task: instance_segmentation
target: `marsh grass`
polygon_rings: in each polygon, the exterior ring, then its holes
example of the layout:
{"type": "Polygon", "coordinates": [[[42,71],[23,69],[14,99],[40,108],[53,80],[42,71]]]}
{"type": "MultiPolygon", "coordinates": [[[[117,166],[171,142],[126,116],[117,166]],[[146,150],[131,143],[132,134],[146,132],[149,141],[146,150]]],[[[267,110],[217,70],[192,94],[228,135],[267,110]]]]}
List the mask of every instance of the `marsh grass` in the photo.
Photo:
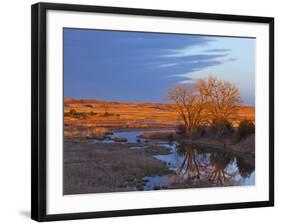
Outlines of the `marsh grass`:
{"type": "Polygon", "coordinates": [[[64,194],[70,194],[112,192],[132,191],[137,190],[143,190],[145,183],[142,177],[149,176],[165,175],[171,173],[164,163],[152,157],[153,153],[168,153],[162,147],[154,150],[151,147],[145,150],[133,150],[129,148],[138,145],[134,143],[121,144],[111,143],[107,144],[101,143],[92,144],[91,140],[80,139],[68,139],[66,138],[64,142],[64,194]]]}

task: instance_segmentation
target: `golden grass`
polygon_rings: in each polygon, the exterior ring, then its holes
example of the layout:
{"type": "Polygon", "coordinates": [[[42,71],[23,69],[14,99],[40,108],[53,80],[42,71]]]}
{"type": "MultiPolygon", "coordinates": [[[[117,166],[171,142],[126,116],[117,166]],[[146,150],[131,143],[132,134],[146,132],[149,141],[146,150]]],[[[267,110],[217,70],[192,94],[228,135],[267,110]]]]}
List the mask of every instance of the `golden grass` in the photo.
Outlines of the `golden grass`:
{"type": "MultiPolygon", "coordinates": [[[[68,131],[72,127],[83,127],[89,129],[94,132],[101,133],[107,129],[171,129],[181,122],[173,104],[147,103],[110,102],[93,100],[65,99],[64,115],[65,131],[68,131]],[[69,111],[73,109],[76,111],[77,115],[70,115],[69,111]],[[106,128],[104,129],[98,129],[100,128],[106,128]]],[[[236,126],[242,119],[244,119],[255,121],[255,107],[245,106],[241,106],[236,119],[231,122],[236,126]]]]}

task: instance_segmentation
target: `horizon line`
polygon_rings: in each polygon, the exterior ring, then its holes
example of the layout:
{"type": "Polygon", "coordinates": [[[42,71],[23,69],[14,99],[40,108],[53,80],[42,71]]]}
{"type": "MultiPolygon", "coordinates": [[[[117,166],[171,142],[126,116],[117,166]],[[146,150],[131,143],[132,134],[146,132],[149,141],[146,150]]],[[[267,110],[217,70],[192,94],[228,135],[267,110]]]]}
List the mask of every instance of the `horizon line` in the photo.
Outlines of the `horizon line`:
{"type": "MultiPolygon", "coordinates": [[[[68,97],[64,97],[64,102],[67,99],[74,100],[89,101],[93,100],[91,101],[96,101],[112,103],[133,103],[138,104],[136,103],[142,104],[143,102],[143,104],[147,103],[154,104],[169,104],[173,105],[173,103],[156,102],[150,101],[119,101],[103,100],[95,98],[76,98],[68,97]]],[[[238,106],[242,106],[255,107],[255,103],[254,105],[244,104],[243,103],[240,105],[238,106]]]]}

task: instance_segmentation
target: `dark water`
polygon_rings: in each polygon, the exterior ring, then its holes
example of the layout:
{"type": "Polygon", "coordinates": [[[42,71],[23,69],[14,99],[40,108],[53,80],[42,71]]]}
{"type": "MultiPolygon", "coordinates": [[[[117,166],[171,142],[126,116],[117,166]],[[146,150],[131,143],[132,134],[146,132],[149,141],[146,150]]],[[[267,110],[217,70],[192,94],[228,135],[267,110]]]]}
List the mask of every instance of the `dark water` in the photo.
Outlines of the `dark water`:
{"type": "MultiPolygon", "coordinates": [[[[156,142],[154,141],[146,144],[151,144],[163,146],[169,149],[170,153],[166,155],[154,155],[155,158],[165,163],[170,170],[173,171],[172,174],[161,176],[150,176],[144,177],[146,184],[143,190],[162,189],[174,187],[175,188],[184,187],[182,188],[191,187],[207,187],[230,186],[236,186],[255,185],[255,164],[254,157],[250,155],[240,154],[208,148],[199,148],[195,146],[185,145],[174,142],[156,142]]],[[[129,143],[135,143],[141,141],[137,136],[141,135],[143,133],[152,131],[131,131],[127,132],[117,132],[113,134],[113,137],[126,137],[129,143]]],[[[144,146],[132,147],[132,150],[141,150],[144,146]]],[[[108,142],[112,142],[111,140],[107,140],[108,142]]]]}
{"type": "Polygon", "coordinates": [[[240,155],[230,152],[221,152],[220,150],[204,148],[200,148],[188,145],[181,145],[172,141],[171,143],[160,143],[158,144],[169,148],[171,153],[167,155],[156,155],[154,157],[161,161],[165,162],[168,167],[176,173],[164,176],[146,177],[147,183],[144,190],[148,190],[156,188],[165,188],[175,183],[180,184],[189,183],[191,187],[203,187],[236,186],[255,185],[255,164],[253,156],[249,155],[240,155]]]}

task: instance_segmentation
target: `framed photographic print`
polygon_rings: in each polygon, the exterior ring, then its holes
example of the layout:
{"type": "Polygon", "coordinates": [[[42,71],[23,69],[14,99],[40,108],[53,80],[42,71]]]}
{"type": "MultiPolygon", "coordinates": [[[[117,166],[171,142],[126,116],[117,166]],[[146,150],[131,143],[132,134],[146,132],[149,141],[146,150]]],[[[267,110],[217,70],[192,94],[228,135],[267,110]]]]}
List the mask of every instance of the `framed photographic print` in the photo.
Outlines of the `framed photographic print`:
{"type": "Polygon", "coordinates": [[[46,221],[106,217],[257,207],[274,206],[274,18],[143,9],[44,3],[32,5],[32,218],[38,221],[46,221]]]}

